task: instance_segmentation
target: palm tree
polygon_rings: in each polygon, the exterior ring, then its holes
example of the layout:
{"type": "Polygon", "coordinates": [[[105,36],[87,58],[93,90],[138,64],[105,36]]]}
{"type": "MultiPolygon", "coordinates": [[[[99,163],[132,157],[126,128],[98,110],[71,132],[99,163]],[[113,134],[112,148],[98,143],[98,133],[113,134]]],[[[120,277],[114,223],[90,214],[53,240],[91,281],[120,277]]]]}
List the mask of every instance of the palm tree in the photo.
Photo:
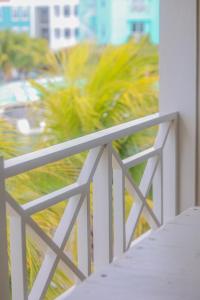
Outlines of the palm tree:
{"type": "Polygon", "coordinates": [[[12,73],[14,69],[25,74],[30,71],[39,70],[43,69],[45,65],[45,61],[44,59],[48,49],[46,40],[30,38],[26,33],[18,33],[6,30],[0,32],[0,67],[2,71],[4,76],[4,80],[8,80],[12,79],[12,73]]]}
{"type": "MultiPolygon", "coordinates": [[[[100,48],[93,44],[86,43],[80,44],[74,47],[56,54],[52,53],[47,56],[48,70],[50,75],[62,76],[64,80],[63,85],[52,84],[46,88],[34,83],[42,95],[42,107],[46,124],[45,141],[48,137],[49,144],[53,144],[61,142],[121,123],[153,113],[158,110],[158,103],[157,99],[158,91],[158,57],[157,48],[149,43],[148,39],[145,38],[138,43],[132,40],[126,44],[119,46],[108,46],[100,48]]],[[[132,154],[140,149],[148,146],[152,143],[152,139],[155,135],[155,129],[149,129],[132,137],[128,137],[120,140],[115,145],[123,158],[132,154]]],[[[137,178],[141,177],[142,166],[134,172],[137,178]]]]}
{"type": "Polygon", "coordinates": [[[16,134],[12,126],[8,123],[2,118],[0,118],[0,156],[6,158],[12,157],[12,156],[16,155],[16,134]]]}
{"type": "Polygon", "coordinates": [[[52,54],[48,56],[50,74],[63,76],[64,80],[63,86],[59,86],[53,85],[47,88],[37,86],[42,94],[43,105],[47,129],[46,133],[53,142],[59,142],[79,136],[101,129],[121,123],[157,111],[157,102],[158,60],[157,52],[154,46],[150,45],[146,39],[136,44],[133,40],[124,45],[118,46],[107,46],[99,51],[95,45],[85,44],[81,44],[75,47],[57,54],[52,54]]]}

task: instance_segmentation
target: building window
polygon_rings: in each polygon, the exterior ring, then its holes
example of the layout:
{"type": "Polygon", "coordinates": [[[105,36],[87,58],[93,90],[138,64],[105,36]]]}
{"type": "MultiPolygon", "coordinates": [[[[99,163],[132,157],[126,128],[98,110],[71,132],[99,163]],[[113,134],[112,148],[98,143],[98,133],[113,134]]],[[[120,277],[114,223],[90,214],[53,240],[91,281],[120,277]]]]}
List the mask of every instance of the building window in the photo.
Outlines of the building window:
{"type": "Polygon", "coordinates": [[[79,36],[79,28],[75,28],[74,34],[75,32],[75,37],[78,38],[79,36]]]}
{"type": "Polygon", "coordinates": [[[45,24],[49,22],[49,9],[46,7],[40,7],[42,8],[38,8],[38,12],[39,20],[40,23],[45,24]]]}
{"type": "Polygon", "coordinates": [[[65,17],[69,17],[70,15],[70,6],[69,5],[65,5],[64,8],[64,15],[65,17]]]}
{"type": "Polygon", "coordinates": [[[21,28],[21,31],[24,32],[28,33],[29,31],[29,27],[24,26],[24,27],[21,28]]]}
{"type": "Polygon", "coordinates": [[[29,8],[28,7],[25,7],[21,8],[21,14],[22,18],[27,20],[29,17],[29,8]]]}
{"type": "Polygon", "coordinates": [[[61,29],[57,28],[55,30],[55,38],[58,39],[60,38],[60,30],[61,29]]]}
{"type": "Polygon", "coordinates": [[[3,8],[0,7],[0,20],[3,20],[3,8]]]}
{"type": "Polygon", "coordinates": [[[74,15],[77,16],[78,14],[78,12],[79,8],[77,4],[74,8],[74,15]]]}
{"type": "Polygon", "coordinates": [[[144,23],[140,22],[135,22],[137,23],[133,23],[132,28],[133,33],[144,33],[145,29],[144,23]]]}
{"type": "Polygon", "coordinates": [[[49,38],[49,29],[47,28],[42,28],[41,31],[41,37],[48,40],[49,38]]]}
{"type": "Polygon", "coordinates": [[[14,32],[20,32],[20,28],[16,26],[15,26],[12,28],[14,32]]]}
{"type": "Polygon", "coordinates": [[[20,8],[16,7],[13,7],[12,10],[12,19],[16,20],[19,19],[20,15],[20,8]]]}
{"type": "Polygon", "coordinates": [[[105,25],[102,25],[101,29],[101,33],[102,37],[105,37],[106,33],[106,29],[105,25]]]}
{"type": "Polygon", "coordinates": [[[56,17],[59,17],[60,15],[60,6],[59,5],[55,5],[54,8],[54,13],[56,17]]]}
{"type": "Polygon", "coordinates": [[[70,28],[66,28],[65,30],[64,28],[64,34],[65,38],[69,39],[71,36],[71,32],[70,28]]]}

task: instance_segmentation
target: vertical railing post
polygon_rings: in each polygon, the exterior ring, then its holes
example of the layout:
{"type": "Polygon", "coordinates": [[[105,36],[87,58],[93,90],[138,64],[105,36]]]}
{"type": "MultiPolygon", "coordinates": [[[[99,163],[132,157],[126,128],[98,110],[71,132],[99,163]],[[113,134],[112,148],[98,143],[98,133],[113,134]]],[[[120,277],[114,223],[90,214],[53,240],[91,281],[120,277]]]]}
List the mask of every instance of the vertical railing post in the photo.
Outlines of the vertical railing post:
{"type": "Polygon", "coordinates": [[[0,157],[0,299],[4,300],[8,300],[10,299],[9,294],[9,280],[8,261],[8,257],[7,238],[7,232],[6,211],[5,187],[4,168],[4,161],[2,157],[0,157]]]}
{"type": "Polygon", "coordinates": [[[126,248],[125,219],[125,176],[124,176],[122,168],[118,165],[116,161],[114,159],[113,164],[113,219],[114,225],[113,223],[114,233],[114,257],[118,257],[123,254],[126,248]]]}
{"type": "Polygon", "coordinates": [[[164,223],[172,219],[177,215],[178,211],[178,204],[179,206],[178,199],[178,184],[179,186],[177,170],[178,160],[177,156],[178,138],[177,130],[178,124],[178,120],[174,120],[171,125],[170,131],[168,137],[166,144],[163,150],[163,156],[164,154],[163,161],[163,219],[164,223]]]}
{"type": "Polygon", "coordinates": [[[94,266],[95,272],[111,262],[113,254],[112,245],[113,238],[112,235],[112,157],[111,144],[105,146],[105,149],[98,164],[93,180],[93,235],[94,257],[94,266]]]}
{"type": "Polygon", "coordinates": [[[163,225],[163,159],[162,152],[159,157],[159,160],[157,168],[154,176],[153,183],[153,210],[161,225],[162,223],[163,225]]]}
{"type": "Polygon", "coordinates": [[[12,300],[26,300],[28,299],[27,288],[26,265],[26,233],[25,224],[21,216],[20,216],[14,212],[11,211],[10,222],[10,244],[11,266],[11,272],[12,294],[12,300]]]}
{"type": "Polygon", "coordinates": [[[154,148],[160,149],[159,160],[156,172],[154,176],[153,183],[153,197],[154,211],[157,217],[162,224],[166,222],[175,217],[178,211],[178,193],[177,168],[177,124],[178,120],[176,119],[170,122],[168,122],[160,125],[157,137],[155,143],[154,148]]]}
{"type": "Polygon", "coordinates": [[[88,191],[88,193],[85,198],[81,208],[77,219],[78,231],[78,266],[81,271],[87,276],[90,275],[91,271],[91,247],[90,238],[91,234],[90,229],[90,191],[88,191]]]}

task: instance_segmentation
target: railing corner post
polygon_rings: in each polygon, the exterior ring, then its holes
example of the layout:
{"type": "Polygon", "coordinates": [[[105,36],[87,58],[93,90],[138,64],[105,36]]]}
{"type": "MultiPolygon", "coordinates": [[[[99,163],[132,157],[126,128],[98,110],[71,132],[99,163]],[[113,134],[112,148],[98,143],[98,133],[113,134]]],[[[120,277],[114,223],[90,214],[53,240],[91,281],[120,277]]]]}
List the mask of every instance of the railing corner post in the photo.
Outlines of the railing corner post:
{"type": "Polygon", "coordinates": [[[175,217],[179,212],[179,185],[178,162],[178,154],[177,156],[178,150],[178,117],[172,121],[172,122],[165,148],[164,147],[163,154],[163,219],[164,223],[165,223],[175,217]]]}
{"type": "Polygon", "coordinates": [[[93,226],[94,262],[95,272],[112,261],[113,255],[113,251],[112,247],[113,245],[112,222],[112,159],[112,148],[111,144],[106,145],[103,153],[96,170],[93,180],[93,226]]]}
{"type": "Polygon", "coordinates": [[[7,237],[7,230],[6,209],[5,188],[4,166],[4,161],[3,157],[0,157],[0,299],[5,300],[9,300],[10,298],[9,285],[9,279],[8,260],[8,256],[7,237]]]}

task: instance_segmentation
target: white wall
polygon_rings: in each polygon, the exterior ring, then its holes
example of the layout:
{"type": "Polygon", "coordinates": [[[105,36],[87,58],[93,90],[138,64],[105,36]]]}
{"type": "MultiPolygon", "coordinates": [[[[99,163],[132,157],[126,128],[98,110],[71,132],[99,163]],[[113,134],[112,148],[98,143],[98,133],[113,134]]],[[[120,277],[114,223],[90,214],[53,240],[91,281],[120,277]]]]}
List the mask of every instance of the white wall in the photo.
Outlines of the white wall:
{"type": "Polygon", "coordinates": [[[78,4],[78,0],[62,0],[58,1],[53,1],[54,3],[51,2],[50,7],[50,47],[54,50],[56,50],[64,47],[68,47],[76,44],[77,40],[74,33],[75,29],[75,28],[79,28],[80,24],[79,23],[79,18],[73,14],[71,13],[69,17],[65,17],[63,14],[63,10],[65,5],[69,4],[71,9],[71,11],[73,11],[76,4],[77,5],[78,4]],[[54,5],[59,5],[61,10],[61,15],[60,17],[56,17],[54,13],[54,5]],[[71,31],[71,37],[67,39],[64,35],[64,29],[68,27],[71,31]],[[55,35],[55,28],[59,28],[61,32],[61,36],[58,40],[55,35]]]}
{"type": "MultiPolygon", "coordinates": [[[[196,178],[197,162],[196,158],[197,152],[196,150],[197,146],[196,140],[197,128],[197,86],[196,82],[197,78],[197,43],[196,39],[197,25],[197,0],[161,0],[160,43],[160,108],[161,112],[166,112],[177,111],[180,113],[179,132],[178,170],[179,190],[179,209],[181,211],[195,204],[196,200],[196,178]]],[[[170,206],[172,180],[170,176],[171,168],[171,161],[170,152],[166,151],[164,159],[164,187],[165,195],[164,200],[165,206],[170,206]]]]}

